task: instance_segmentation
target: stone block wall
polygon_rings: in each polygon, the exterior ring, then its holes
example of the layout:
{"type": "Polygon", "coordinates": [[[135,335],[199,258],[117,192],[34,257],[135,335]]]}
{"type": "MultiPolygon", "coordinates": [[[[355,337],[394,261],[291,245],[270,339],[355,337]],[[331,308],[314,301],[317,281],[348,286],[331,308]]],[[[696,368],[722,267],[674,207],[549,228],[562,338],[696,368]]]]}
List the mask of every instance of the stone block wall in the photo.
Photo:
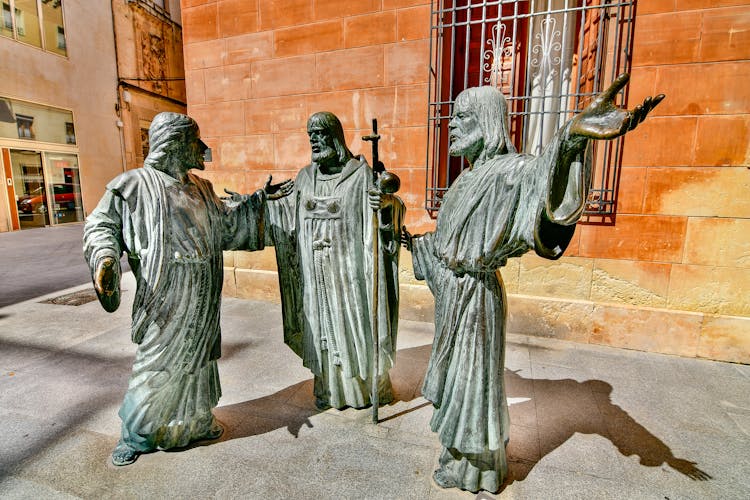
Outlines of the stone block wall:
{"type": "MultiPolygon", "coordinates": [[[[669,96],[643,125],[626,137],[615,224],[580,224],[565,257],[555,263],[530,255],[510,262],[501,272],[510,294],[510,331],[665,353],[749,363],[750,359],[750,88],[750,0],[644,0],[638,1],[629,100],[631,107],[659,91],[669,96]]],[[[341,117],[352,151],[369,154],[369,146],[359,139],[370,130],[370,119],[377,116],[383,137],[381,157],[402,179],[401,195],[408,207],[407,225],[425,231],[434,226],[424,210],[430,5],[427,0],[182,0],[189,113],[197,119],[215,155],[205,174],[217,187],[251,192],[261,186],[269,172],[279,179],[293,176],[310,158],[304,122],[312,112],[327,109],[341,117]]],[[[228,252],[225,293],[246,297],[279,300],[272,249],[251,254],[228,252]]],[[[402,262],[402,317],[429,320],[433,301],[428,290],[413,278],[408,254],[402,262]]]]}
{"type": "MultiPolygon", "coordinates": [[[[631,331],[649,323],[653,307],[672,325],[671,333],[656,328],[650,335],[671,336],[673,347],[661,347],[655,350],[744,362],[750,362],[750,195],[750,88],[744,83],[750,75],[750,3],[746,0],[672,0],[638,2],[629,99],[631,106],[661,91],[668,96],[641,127],[626,137],[615,225],[579,225],[575,243],[559,264],[549,264],[524,256],[519,271],[519,293],[555,297],[569,297],[598,304],[621,304],[636,307],[625,315],[614,313],[602,327],[603,332],[616,330],[619,316],[631,331]],[[550,278],[567,271],[569,277],[550,283],[550,278]],[[697,320],[683,321],[684,312],[697,314],[697,320]]],[[[654,342],[607,338],[599,333],[594,337],[611,344],[650,350],[654,342]]]]}
{"type": "Polygon", "coordinates": [[[214,160],[205,173],[219,191],[225,188],[249,192],[261,187],[269,172],[279,179],[292,177],[309,162],[310,152],[306,129],[307,118],[314,112],[326,110],[335,113],[342,121],[350,148],[370,158],[370,144],[360,141],[371,129],[371,119],[377,117],[381,136],[380,156],[386,167],[399,175],[402,181],[401,195],[410,208],[407,223],[428,229],[433,224],[424,210],[425,164],[427,145],[427,93],[430,13],[429,0],[228,0],[216,1],[184,0],[182,4],[185,50],[186,79],[189,113],[199,122],[204,140],[212,147],[214,160]]]}

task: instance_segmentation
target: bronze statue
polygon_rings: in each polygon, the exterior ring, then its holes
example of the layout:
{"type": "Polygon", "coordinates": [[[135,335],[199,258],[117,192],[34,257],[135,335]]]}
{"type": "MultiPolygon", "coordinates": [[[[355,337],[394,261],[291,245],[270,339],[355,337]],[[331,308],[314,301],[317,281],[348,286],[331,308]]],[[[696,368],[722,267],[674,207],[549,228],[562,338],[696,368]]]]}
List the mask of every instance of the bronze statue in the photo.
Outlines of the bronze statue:
{"type": "Polygon", "coordinates": [[[257,250],[263,248],[263,218],[266,198],[280,197],[292,191],[291,182],[267,186],[250,196],[235,196],[224,203],[214,194],[211,183],[190,173],[190,169],[204,169],[203,157],[207,147],[201,140],[197,123],[187,116],[175,113],[161,113],[154,118],[149,129],[150,150],[142,168],[123,173],[108,184],[103,198],[87,219],[84,231],[84,253],[91,269],[94,286],[102,306],[110,313],[118,308],[120,300],[120,256],[125,251],[137,282],[132,317],[132,339],[138,346],[132,374],[119,414],[122,420],[121,437],[112,454],[115,466],[133,463],[141,453],[184,446],[196,440],[218,438],[224,430],[211,413],[221,395],[217,364],[220,353],[219,307],[223,278],[222,250],[235,249],[257,250]]]}
{"type": "Polygon", "coordinates": [[[622,75],[579,114],[564,125],[539,157],[517,153],[509,137],[507,107],[502,93],[494,87],[469,88],[458,95],[449,125],[450,155],[466,157],[468,165],[444,196],[434,232],[412,237],[404,228],[403,245],[412,251],[416,277],[426,281],[435,298],[435,336],[422,393],[435,406],[430,428],[439,434],[443,449],[434,478],[441,487],[455,487],[472,491],[498,491],[506,479],[508,469],[505,449],[508,441],[509,421],[503,378],[505,324],[508,304],[498,269],[511,257],[518,257],[531,250],[548,260],[560,258],[570,241],[587,199],[591,174],[590,139],[613,139],[635,128],[665,96],[650,97],[630,112],[614,106],[614,97],[628,81],[629,75],[622,75]]]}
{"type": "Polygon", "coordinates": [[[404,206],[400,199],[375,188],[372,170],[363,156],[355,157],[346,145],[341,123],[333,113],[319,112],[310,116],[307,127],[312,153],[312,162],[298,173],[293,195],[268,204],[267,244],[275,244],[281,291],[285,341],[314,374],[314,394],[318,408],[364,407],[370,404],[375,356],[371,321],[374,275],[378,280],[376,316],[378,325],[379,400],[386,403],[392,399],[390,379],[387,375],[395,354],[398,316],[398,267],[400,231],[404,206]],[[377,252],[373,254],[373,210],[377,211],[379,222],[377,252]],[[377,273],[372,265],[378,263],[377,273]]]}

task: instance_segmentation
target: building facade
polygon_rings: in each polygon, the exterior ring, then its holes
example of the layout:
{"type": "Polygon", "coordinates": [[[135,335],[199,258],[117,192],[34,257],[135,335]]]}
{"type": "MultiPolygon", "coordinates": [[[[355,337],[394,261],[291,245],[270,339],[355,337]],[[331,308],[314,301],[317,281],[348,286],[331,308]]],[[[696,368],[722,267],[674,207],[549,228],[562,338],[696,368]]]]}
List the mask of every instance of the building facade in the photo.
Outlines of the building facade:
{"type": "Polygon", "coordinates": [[[117,54],[118,76],[117,86],[118,98],[118,115],[122,124],[122,134],[124,161],[127,169],[140,168],[148,151],[148,128],[153,117],[161,111],[186,112],[182,36],[180,22],[180,6],[178,1],[128,0],[112,0],[115,43],[117,54]]]}
{"type": "Polygon", "coordinates": [[[142,165],[144,143],[142,131],[158,111],[186,111],[179,1],[115,0],[90,4],[76,0],[2,0],[3,17],[0,32],[0,58],[3,62],[3,77],[0,81],[0,157],[5,188],[0,191],[0,232],[81,222],[99,200],[108,181],[125,170],[142,165]]]}
{"type": "Polygon", "coordinates": [[[3,77],[0,81],[0,149],[2,155],[4,187],[0,196],[0,232],[83,220],[86,210],[93,207],[103,192],[104,184],[122,170],[119,135],[114,107],[116,100],[116,69],[111,10],[109,4],[98,2],[91,5],[82,1],[3,1],[2,35],[0,39],[0,58],[3,62],[3,77]]]}
{"type": "MultiPolygon", "coordinates": [[[[501,271],[509,293],[511,332],[686,356],[750,363],[750,203],[747,194],[750,181],[750,96],[744,82],[749,71],[750,1],[669,0],[627,1],[613,11],[600,0],[509,1],[423,0],[182,0],[182,7],[188,111],[198,122],[214,156],[205,173],[217,187],[249,192],[261,186],[269,172],[277,179],[292,177],[309,161],[310,152],[305,128],[308,115],[328,109],[341,117],[352,151],[369,154],[369,145],[360,139],[369,132],[372,117],[380,123],[382,161],[403,180],[400,195],[408,206],[406,225],[416,233],[432,229],[441,191],[449,183],[455,167],[440,161],[442,128],[435,124],[450,114],[450,102],[461,87],[492,83],[512,95],[524,95],[511,120],[520,145],[534,144],[527,131],[553,128],[624,68],[633,75],[621,102],[632,107],[649,95],[665,92],[667,99],[617,147],[597,151],[599,190],[563,259],[553,262],[530,255],[511,260],[501,271]],[[569,79],[546,81],[554,72],[569,79]],[[490,61],[482,60],[489,46],[493,51],[490,61]],[[548,114],[550,106],[558,106],[558,114],[548,114]],[[537,44],[545,57],[535,58],[537,44]]],[[[242,297],[278,299],[273,249],[260,253],[227,253],[225,293],[242,297]]],[[[433,297],[421,283],[413,279],[408,256],[402,263],[402,317],[429,319],[433,297]]]]}

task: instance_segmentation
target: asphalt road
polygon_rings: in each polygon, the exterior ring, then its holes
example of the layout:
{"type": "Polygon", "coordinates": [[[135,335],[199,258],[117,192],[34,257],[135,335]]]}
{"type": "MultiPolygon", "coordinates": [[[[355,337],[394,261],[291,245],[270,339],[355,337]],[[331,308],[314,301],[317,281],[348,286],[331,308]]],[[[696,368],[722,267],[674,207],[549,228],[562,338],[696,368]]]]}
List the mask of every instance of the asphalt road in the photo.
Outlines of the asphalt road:
{"type": "Polygon", "coordinates": [[[82,252],[82,242],[83,224],[69,224],[58,226],[0,233],[0,308],[74,286],[80,285],[90,281],[90,274],[82,252]]]}

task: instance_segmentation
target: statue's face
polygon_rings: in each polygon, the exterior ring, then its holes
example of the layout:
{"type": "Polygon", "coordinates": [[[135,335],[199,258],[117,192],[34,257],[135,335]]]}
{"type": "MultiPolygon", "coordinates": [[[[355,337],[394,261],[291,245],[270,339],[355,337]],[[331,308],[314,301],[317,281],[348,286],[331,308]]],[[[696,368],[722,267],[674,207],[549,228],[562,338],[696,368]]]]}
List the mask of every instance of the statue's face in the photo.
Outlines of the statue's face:
{"type": "Polygon", "coordinates": [[[312,125],[308,127],[308,134],[312,152],[312,161],[318,163],[325,163],[336,159],[337,155],[333,140],[332,134],[324,127],[317,125],[312,125]]]}
{"type": "Polygon", "coordinates": [[[209,148],[200,138],[200,134],[199,129],[195,128],[188,131],[185,136],[184,156],[183,161],[186,170],[192,169],[205,170],[204,159],[205,152],[209,148]]]}
{"type": "Polygon", "coordinates": [[[472,160],[479,156],[479,154],[484,146],[483,136],[475,113],[468,105],[466,101],[459,95],[454,105],[454,111],[453,116],[448,125],[450,142],[449,153],[452,156],[465,156],[472,160]]]}

